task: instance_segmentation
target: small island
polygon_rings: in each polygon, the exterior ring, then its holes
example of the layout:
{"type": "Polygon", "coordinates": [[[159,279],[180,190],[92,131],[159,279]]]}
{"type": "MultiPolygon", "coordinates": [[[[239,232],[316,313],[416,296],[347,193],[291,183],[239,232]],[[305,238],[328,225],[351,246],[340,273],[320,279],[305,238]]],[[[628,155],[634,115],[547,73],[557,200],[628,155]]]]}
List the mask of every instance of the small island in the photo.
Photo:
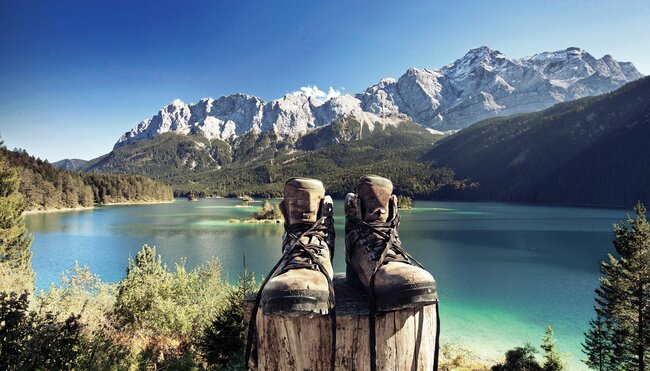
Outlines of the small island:
{"type": "Polygon", "coordinates": [[[251,214],[252,218],[246,219],[229,219],[227,223],[281,223],[285,220],[278,204],[273,205],[268,199],[265,199],[262,206],[253,212],[251,214]]]}

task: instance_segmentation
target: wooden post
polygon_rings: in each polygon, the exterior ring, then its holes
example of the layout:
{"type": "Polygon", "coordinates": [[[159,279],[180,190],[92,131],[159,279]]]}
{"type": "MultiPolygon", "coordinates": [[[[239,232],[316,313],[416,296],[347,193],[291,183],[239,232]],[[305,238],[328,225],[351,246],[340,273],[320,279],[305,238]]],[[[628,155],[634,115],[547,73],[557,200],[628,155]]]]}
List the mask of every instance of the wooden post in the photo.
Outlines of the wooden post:
{"type": "MultiPolygon", "coordinates": [[[[305,317],[269,316],[263,315],[261,308],[258,313],[256,324],[257,328],[254,348],[257,352],[257,360],[253,359],[248,366],[250,370],[330,370],[331,329],[330,316],[305,317]]],[[[420,308],[381,313],[377,313],[377,370],[433,370],[436,337],[436,304],[420,308]]],[[[336,298],[337,334],[336,370],[370,370],[368,312],[368,300],[365,293],[349,286],[343,273],[336,273],[334,280],[336,298]]],[[[255,299],[249,299],[247,303],[247,321],[255,299]]]]}

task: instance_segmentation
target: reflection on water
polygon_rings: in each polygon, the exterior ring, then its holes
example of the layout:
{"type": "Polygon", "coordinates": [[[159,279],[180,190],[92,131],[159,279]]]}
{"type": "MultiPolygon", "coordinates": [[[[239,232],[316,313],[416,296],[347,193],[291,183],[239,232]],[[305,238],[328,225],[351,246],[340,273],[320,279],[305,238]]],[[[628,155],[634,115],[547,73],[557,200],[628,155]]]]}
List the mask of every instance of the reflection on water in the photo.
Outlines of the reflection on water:
{"type": "MultiPolygon", "coordinates": [[[[496,358],[512,347],[527,341],[537,345],[547,324],[555,326],[560,351],[571,353],[571,369],[581,368],[580,340],[592,313],[593,291],[598,281],[598,262],[611,250],[612,224],[625,218],[625,210],[525,206],[483,203],[417,202],[413,209],[402,212],[400,235],[406,248],[436,277],[440,291],[443,341],[461,342],[482,350],[483,355],[496,358]]],[[[128,258],[134,255],[144,243],[157,246],[165,261],[171,264],[185,256],[190,267],[216,256],[221,260],[226,274],[234,280],[241,271],[244,254],[249,268],[260,278],[268,272],[280,255],[281,224],[226,223],[228,219],[247,218],[260,203],[247,207],[236,207],[241,201],[230,199],[203,199],[198,202],[179,200],[170,204],[102,207],[92,211],[30,215],[26,218],[29,230],[34,234],[33,263],[39,288],[44,288],[57,281],[61,272],[72,267],[75,260],[88,266],[105,280],[115,282],[124,276],[128,258]]],[[[334,266],[337,271],[344,271],[344,233],[342,201],[335,201],[337,239],[334,266]]]]}

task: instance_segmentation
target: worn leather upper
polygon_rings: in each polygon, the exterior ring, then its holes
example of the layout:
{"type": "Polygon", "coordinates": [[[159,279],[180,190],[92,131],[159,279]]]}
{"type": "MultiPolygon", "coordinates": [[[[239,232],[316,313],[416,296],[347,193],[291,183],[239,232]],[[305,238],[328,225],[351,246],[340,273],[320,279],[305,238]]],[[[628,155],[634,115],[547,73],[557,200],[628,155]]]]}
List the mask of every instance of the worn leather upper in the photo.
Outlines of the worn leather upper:
{"type": "Polygon", "coordinates": [[[394,233],[393,243],[401,247],[401,242],[397,233],[399,219],[396,196],[392,195],[393,186],[389,179],[372,175],[361,178],[356,188],[357,194],[349,194],[346,198],[346,261],[357,273],[359,279],[364,286],[369,287],[372,273],[378,262],[379,255],[386,249],[384,263],[378,268],[375,279],[375,287],[377,292],[394,287],[432,283],[434,279],[430,273],[416,265],[412,264],[406,256],[391,246],[387,246],[387,235],[394,233]],[[381,230],[384,235],[364,226],[359,227],[360,220],[381,230]]]}

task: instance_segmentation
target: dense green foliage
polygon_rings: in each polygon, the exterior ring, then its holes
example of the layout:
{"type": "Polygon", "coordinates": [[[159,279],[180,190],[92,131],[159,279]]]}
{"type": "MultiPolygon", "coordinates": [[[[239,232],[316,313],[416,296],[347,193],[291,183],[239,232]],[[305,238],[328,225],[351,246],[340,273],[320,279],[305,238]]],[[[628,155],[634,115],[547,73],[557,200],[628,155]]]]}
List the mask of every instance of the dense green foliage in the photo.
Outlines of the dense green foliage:
{"type": "Polygon", "coordinates": [[[163,134],[156,137],[120,147],[98,161],[93,161],[87,170],[144,174],[172,185],[177,195],[186,195],[193,190],[198,195],[240,196],[247,194],[262,197],[277,197],[282,195],[283,182],[290,177],[301,176],[317,178],[323,181],[329,193],[337,197],[344,197],[361,176],[370,173],[390,177],[400,194],[429,198],[463,187],[463,182],[455,180],[453,171],[417,161],[440,136],[432,134],[418,125],[410,122],[404,122],[397,127],[376,128],[372,130],[351,119],[344,119],[310,133],[294,143],[291,139],[281,138],[272,133],[250,132],[229,144],[221,141],[209,141],[204,137],[192,135],[163,134]]]}
{"type": "MultiPolygon", "coordinates": [[[[35,297],[29,295],[33,290],[33,275],[30,264],[30,239],[27,235],[22,217],[25,204],[19,192],[20,177],[18,169],[10,167],[4,157],[7,152],[0,153],[0,297],[0,370],[47,369],[121,370],[128,369],[189,369],[206,363],[207,356],[199,354],[197,346],[205,330],[216,331],[215,318],[233,335],[243,339],[243,320],[232,313],[243,313],[243,302],[234,299],[239,292],[222,279],[220,264],[214,259],[190,271],[185,270],[184,262],[177,263],[173,271],[168,270],[154,248],[145,245],[128,266],[126,277],[117,285],[105,284],[86,269],[76,266],[73,271],[62,276],[61,286],[55,286],[35,297]]],[[[223,349],[230,350],[220,357],[223,361],[232,358],[235,363],[242,360],[235,355],[243,352],[229,339],[212,339],[213,353],[223,349]]],[[[114,175],[86,175],[83,179],[93,177],[95,184],[124,181],[114,175]]],[[[77,174],[57,170],[52,173],[72,176],[77,174]]],[[[41,169],[52,170],[48,163],[40,163],[41,169]]],[[[100,189],[112,189],[108,186],[100,185],[100,189]]],[[[20,154],[18,160],[28,161],[20,154]]],[[[37,164],[39,159],[27,158],[37,164]]],[[[246,282],[244,286],[249,288],[252,283],[246,282]]]]}
{"type": "Polygon", "coordinates": [[[19,178],[17,170],[11,168],[0,156],[0,217],[3,223],[0,227],[0,333],[0,370],[67,369],[104,370],[149,369],[191,369],[211,362],[215,359],[198,351],[198,344],[202,341],[204,352],[219,353],[219,362],[240,364],[243,345],[232,342],[233,338],[243,339],[243,300],[236,300],[251,292],[255,280],[249,275],[234,289],[221,278],[221,266],[217,260],[209,261],[190,271],[186,271],[183,260],[176,264],[174,270],[168,270],[154,248],[145,245],[128,266],[126,277],[116,285],[104,283],[87,269],[75,266],[74,270],[63,275],[60,286],[54,286],[37,296],[29,295],[33,290],[33,275],[29,261],[31,240],[26,235],[24,222],[21,216],[24,204],[18,191],[19,178]],[[207,343],[202,333],[215,334],[221,325],[230,336],[221,338],[212,336],[207,343]],[[12,202],[5,202],[6,197],[12,197],[12,202]]]}
{"type": "Polygon", "coordinates": [[[115,300],[114,313],[114,325],[120,329],[118,341],[128,348],[132,358],[149,364],[164,365],[178,365],[191,361],[196,350],[197,337],[208,325],[222,307],[223,297],[227,287],[222,280],[220,264],[216,261],[210,261],[189,272],[185,269],[183,262],[177,264],[173,271],[168,270],[157,253],[155,247],[145,245],[129,264],[126,277],[118,284],[115,300]]]}
{"type": "Polygon", "coordinates": [[[80,351],[80,336],[82,325],[79,320],[81,316],[71,315],[60,321],[55,313],[29,310],[29,295],[26,291],[20,295],[14,292],[0,292],[0,370],[35,370],[39,369],[52,370],[72,369],[76,364],[76,360],[80,351]]]}
{"type": "Polygon", "coordinates": [[[600,286],[596,291],[597,296],[595,308],[596,318],[590,322],[590,328],[586,333],[586,339],[583,345],[587,358],[584,362],[591,368],[602,370],[647,370],[650,357],[650,225],[646,218],[646,209],[640,202],[634,208],[635,218],[628,217],[627,224],[618,224],[614,226],[614,245],[619,258],[609,254],[607,261],[601,262],[601,274],[600,286]]]}
{"type": "Polygon", "coordinates": [[[58,318],[59,314],[42,308],[30,309],[29,296],[34,289],[30,258],[31,237],[28,236],[22,215],[26,205],[19,191],[20,178],[18,169],[10,167],[5,158],[4,152],[0,152],[0,370],[67,369],[71,368],[79,350],[79,336],[82,326],[77,315],[69,315],[62,319],[58,318]]]}
{"type": "Polygon", "coordinates": [[[165,181],[182,172],[197,172],[213,168],[218,164],[211,156],[209,149],[212,145],[208,139],[200,135],[185,136],[170,134],[163,134],[148,140],[144,140],[137,143],[123,146],[116,148],[108,154],[86,164],[86,169],[92,171],[96,170],[107,173],[126,173],[145,174],[151,177],[165,181]]]}
{"type": "Polygon", "coordinates": [[[11,167],[5,158],[4,154],[0,151],[0,263],[5,263],[15,267],[28,267],[31,255],[29,248],[31,242],[31,238],[27,233],[24,223],[22,214],[26,207],[26,204],[22,196],[19,192],[20,178],[19,171],[11,167]]]}
{"type": "Polygon", "coordinates": [[[604,95],[562,103],[543,111],[485,120],[440,141],[422,159],[453,169],[459,177],[468,179],[478,185],[450,196],[457,199],[583,204],[629,205],[639,200],[650,201],[650,157],[645,150],[650,139],[650,78],[647,77],[630,83],[615,91],[604,95]]]}
{"type": "Polygon", "coordinates": [[[154,248],[145,245],[129,264],[126,277],[116,285],[104,283],[85,268],[77,267],[63,275],[61,285],[53,286],[30,301],[27,292],[23,295],[4,293],[0,295],[0,362],[10,362],[17,366],[0,369],[73,369],[96,370],[157,369],[188,369],[222,365],[241,366],[244,336],[244,298],[255,290],[254,276],[245,274],[234,287],[222,278],[220,264],[214,259],[190,271],[185,270],[183,262],[178,263],[173,270],[167,268],[154,248]]]}
{"type": "Polygon", "coordinates": [[[123,174],[103,174],[97,173],[81,174],[56,168],[47,162],[29,155],[23,151],[15,152],[0,148],[0,157],[5,157],[10,165],[19,169],[21,178],[19,190],[26,200],[30,210],[62,208],[90,207],[97,204],[161,201],[171,200],[173,195],[171,189],[162,183],[142,176],[123,174]]]}
{"type": "Polygon", "coordinates": [[[392,180],[398,193],[426,198],[450,188],[462,186],[462,182],[456,182],[452,170],[436,168],[426,163],[416,163],[415,160],[438,138],[426,132],[422,133],[417,125],[405,123],[398,129],[378,130],[367,138],[328,146],[312,151],[278,151],[267,161],[260,160],[248,163],[234,163],[219,170],[201,173],[190,178],[193,184],[206,184],[210,192],[223,195],[244,193],[264,197],[281,197],[284,182],[289,178],[299,176],[321,179],[330,195],[343,198],[360,177],[369,173],[385,176],[392,180]]]}
{"type": "Polygon", "coordinates": [[[246,344],[244,314],[245,302],[248,297],[255,294],[257,287],[254,275],[247,273],[245,269],[236,286],[228,289],[224,306],[218,313],[215,320],[205,330],[199,341],[199,348],[209,365],[227,369],[244,369],[244,349],[246,344]]]}

